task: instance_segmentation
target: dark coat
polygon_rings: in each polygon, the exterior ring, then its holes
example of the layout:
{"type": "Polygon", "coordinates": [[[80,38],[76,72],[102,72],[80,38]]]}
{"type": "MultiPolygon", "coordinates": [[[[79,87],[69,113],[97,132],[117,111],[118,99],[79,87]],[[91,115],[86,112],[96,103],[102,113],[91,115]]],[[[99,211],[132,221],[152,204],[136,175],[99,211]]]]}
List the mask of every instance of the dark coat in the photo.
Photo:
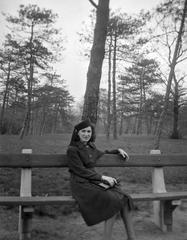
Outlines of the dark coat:
{"type": "Polygon", "coordinates": [[[128,202],[130,209],[132,209],[132,200],[128,194],[119,188],[112,188],[105,190],[93,185],[90,181],[93,180],[101,180],[101,174],[96,172],[94,168],[95,164],[99,157],[106,153],[111,154],[117,154],[118,150],[109,151],[103,152],[99,150],[95,147],[94,143],[91,142],[86,145],[79,141],[74,143],[74,146],[69,146],[67,150],[67,156],[70,175],[70,186],[72,195],[77,202],[80,208],[81,213],[85,221],[88,226],[94,225],[108,219],[113,216],[122,209],[124,205],[128,202]]]}

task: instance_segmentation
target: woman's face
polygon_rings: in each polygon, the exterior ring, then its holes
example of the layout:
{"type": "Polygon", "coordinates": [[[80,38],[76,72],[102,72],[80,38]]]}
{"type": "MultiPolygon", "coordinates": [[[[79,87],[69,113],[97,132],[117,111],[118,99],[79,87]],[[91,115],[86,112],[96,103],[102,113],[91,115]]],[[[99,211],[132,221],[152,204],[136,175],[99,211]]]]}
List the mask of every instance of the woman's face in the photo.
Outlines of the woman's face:
{"type": "Polygon", "coordinates": [[[78,136],[79,136],[81,142],[86,143],[89,141],[92,135],[92,129],[90,125],[89,127],[82,129],[78,132],[78,136]]]}

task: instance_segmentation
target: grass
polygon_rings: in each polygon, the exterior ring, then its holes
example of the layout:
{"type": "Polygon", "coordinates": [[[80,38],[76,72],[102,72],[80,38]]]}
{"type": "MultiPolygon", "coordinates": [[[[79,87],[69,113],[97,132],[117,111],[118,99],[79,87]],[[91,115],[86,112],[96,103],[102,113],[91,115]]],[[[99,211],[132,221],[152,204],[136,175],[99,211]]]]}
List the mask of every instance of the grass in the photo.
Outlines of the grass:
{"type": "MultiPolygon", "coordinates": [[[[65,134],[61,135],[54,135],[34,136],[28,137],[20,141],[18,136],[8,136],[6,135],[0,136],[0,146],[1,152],[10,153],[21,153],[22,149],[27,148],[32,149],[34,153],[65,153],[71,136],[70,134],[65,134]]],[[[69,172],[65,169],[33,169],[32,180],[33,195],[70,195],[69,184],[69,172]]],[[[154,136],[140,135],[125,135],[120,137],[116,140],[107,141],[104,135],[99,135],[96,141],[96,145],[100,150],[122,148],[130,154],[149,154],[154,142],[154,136]]],[[[98,168],[97,170],[109,175],[122,178],[126,188],[130,192],[138,192],[140,184],[145,186],[144,190],[151,186],[151,168],[140,168],[98,168]]],[[[1,169],[0,180],[0,195],[19,195],[20,179],[20,169],[1,169]]],[[[164,169],[165,180],[168,185],[168,189],[181,191],[183,186],[187,183],[186,167],[170,167],[164,169]]],[[[66,215],[78,210],[77,206],[73,207],[67,206],[37,206],[35,213],[36,215],[44,217],[44,216],[56,219],[56,216],[66,215]]],[[[173,154],[182,153],[187,154],[187,139],[180,140],[162,139],[160,143],[160,149],[162,153],[168,153],[173,154]]],[[[7,214],[7,210],[11,211],[12,213],[17,214],[18,209],[15,207],[11,209],[6,207],[1,207],[0,215],[7,214]]]]}

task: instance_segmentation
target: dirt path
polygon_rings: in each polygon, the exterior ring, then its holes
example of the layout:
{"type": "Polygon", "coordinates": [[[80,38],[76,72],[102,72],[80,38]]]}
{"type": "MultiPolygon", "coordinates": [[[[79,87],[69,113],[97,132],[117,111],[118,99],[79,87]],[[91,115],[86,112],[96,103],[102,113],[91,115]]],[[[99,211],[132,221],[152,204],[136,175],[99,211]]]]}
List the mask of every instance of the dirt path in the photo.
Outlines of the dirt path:
{"type": "MultiPolygon", "coordinates": [[[[135,231],[137,236],[137,240],[187,240],[187,212],[183,212],[177,209],[174,214],[174,228],[172,233],[168,233],[164,234],[156,227],[153,221],[153,215],[150,216],[149,212],[143,211],[138,211],[134,213],[134,221],[135,231]]],[[[88,228],[84,223],[82,219],[78,216],[73,219],[71,218],[66,224],[66,231],[63,239],[70,240],[78,239],[83,240],[97,240],[102,239],[103,227],[103,223],[96,226],[90,227],[88,228]]],[[[112,239],[119,240],[123,240],[127,239],[125,230],[121,219],[117,219],[117,220],[114,226],[113,236],[112,239]]]]}
{"type": "MultiPolygon", "coordinates": [[[[32,235],[32,240],[40,240],[42,239],[49,240],[98,240],[102,239],[103,229],[103,223],[96,225],[92,227],[87,227],[82,218],[78,212],[66,216],[54,218],[44,217],[39,217],[35,216],[33,220],[32,235]]],[[[155,226],[153,219],[153,215],[146,210],[140,211],[140,210],[133,212],[133,219],[135,230],[137,236],[137,240],[187,240],[187,211],[181,210],[179,208],[174,211],[174,223],[173,232],[163,233],[155,226]]],[[[18,240],[17,226],[18,218],[16,214],[11,214],[11,211],[8,210],[4,216],[5,218],[1,218],[0,227],[0,240],[18,240]]],[[[120,218],[118,218],[115,223],[113,233],[112,239],[119,240],[123,240],[127,239],[125,230],[122,222],[120,218]]]]}

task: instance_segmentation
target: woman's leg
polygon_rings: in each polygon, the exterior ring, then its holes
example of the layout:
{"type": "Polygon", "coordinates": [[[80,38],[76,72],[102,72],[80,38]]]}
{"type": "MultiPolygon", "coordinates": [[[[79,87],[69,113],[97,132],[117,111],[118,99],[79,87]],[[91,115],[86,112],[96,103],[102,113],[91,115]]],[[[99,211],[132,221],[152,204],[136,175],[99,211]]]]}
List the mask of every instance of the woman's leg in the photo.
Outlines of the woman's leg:
{"type": "Polygon", "coordinates": [[[133,227],[132,218],[132,213],[129,209],[128,203],[127,205],[126,203],[124,207],[121,211],[121,216],[123,220],[126,230],[128,238],[128,240],[136,240],[136,238],[133,227]]]}
{"type": "Polygon", "coordinates": [[[114,216],[110,218],[105,221],[104,233],[103,240],[111,240],[113,226],[116,218],[116,213],[114,216]]]}

